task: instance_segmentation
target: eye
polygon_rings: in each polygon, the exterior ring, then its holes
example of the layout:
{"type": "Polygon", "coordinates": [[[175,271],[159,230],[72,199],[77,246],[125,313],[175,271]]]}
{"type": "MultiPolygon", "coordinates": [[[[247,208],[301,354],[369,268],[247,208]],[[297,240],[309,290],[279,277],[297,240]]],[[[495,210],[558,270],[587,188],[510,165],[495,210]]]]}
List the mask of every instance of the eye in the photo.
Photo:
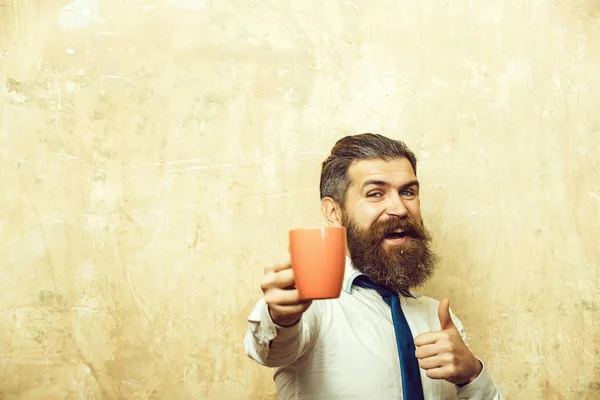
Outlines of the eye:
{"type": "Polygon", "coordinates": [[[414,197],[415,195],[415,193],[411,190],[404,190],[400,192],[400,195],[404,197],[414,197]]]}
{"type": "Polygon", "coordinates": [[[376,198],[382,196],[382,193],[378,191],[374,191],[376,192],[369,192],[367,195],[367,197],[376,198]]]}

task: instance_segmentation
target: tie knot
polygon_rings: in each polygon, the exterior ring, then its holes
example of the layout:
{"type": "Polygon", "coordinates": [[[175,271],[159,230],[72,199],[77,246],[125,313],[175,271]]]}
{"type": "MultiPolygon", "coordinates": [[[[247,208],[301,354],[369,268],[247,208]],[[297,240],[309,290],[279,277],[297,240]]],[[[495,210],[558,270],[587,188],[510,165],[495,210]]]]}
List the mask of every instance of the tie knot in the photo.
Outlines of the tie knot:
{"type": "Polygon", "coordinates": [[[396,293],[382,286],[375,283],[369,278],[365,275],[361,275],[356,277],[353,283],[354,285],[365,288],[372,289],[376,290],[386,301],[392,297],[396,295],[396,293]]]}

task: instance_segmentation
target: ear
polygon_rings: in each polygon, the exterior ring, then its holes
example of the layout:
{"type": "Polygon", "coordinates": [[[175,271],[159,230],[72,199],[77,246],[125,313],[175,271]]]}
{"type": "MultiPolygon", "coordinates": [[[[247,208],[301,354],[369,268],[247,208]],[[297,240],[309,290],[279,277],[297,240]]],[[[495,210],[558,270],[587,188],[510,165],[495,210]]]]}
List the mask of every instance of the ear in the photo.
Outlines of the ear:
{"type": "Polygon", "coordinates": [[[340,205],[336,201],[329,197],[322,198],[321,209],[322,213],[326,220],[329,226],[342,226],[342,209],[340,205]]]}

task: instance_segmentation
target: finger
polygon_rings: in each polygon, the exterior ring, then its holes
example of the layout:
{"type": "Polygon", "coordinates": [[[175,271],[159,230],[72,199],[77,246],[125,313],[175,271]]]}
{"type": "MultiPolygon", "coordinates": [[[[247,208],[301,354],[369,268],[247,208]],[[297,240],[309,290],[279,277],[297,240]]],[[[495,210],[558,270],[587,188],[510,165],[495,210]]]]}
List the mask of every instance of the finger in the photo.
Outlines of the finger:
{"type": "Polygon", "coordinates": [[[440,353],[440,351],[439,347],[434,344],[429,344],[431,345],[425,345],[417,348],[415,352],[415,356],[419,359],[423,359],[436,356],[440,353]]]}
{"type": "Polygon", "coordinates": [[[419,359],[418,361],[420,368],[424,369],[425,370],[429,370],[442,367],[444,365],[443,361],[440,357],[436,356],[432,356],[434,357],[430,357],[423,359],[419,359]]]}
{"type": "Polygon", "coordinates": [[[293,268],[292,267],[290,262],[282,262],[284,263],[280,263],[266,267],[265,266],[264,273],[266,275],[270,273],[275,273],[284,270],[293,268]]]}
{"type": "Polygon", "coordinates": [[[264,276],[263,280],[261,284],[261,288],[265,291],[271,288],[289,288],[294,286],[294,275],[292,269],[287,269],[274,273],[270,273],[264,276]]]}
{"type": "Polygon", "coordinates": [[[414,339],[414,343],[416,347],[419,347],[432,344],[437,342],[438,340],[443,338],[447,336],[443,334],[444,333],[437,331],[439,332],[427,332],[420,334],[414,339]]]}
{"type": "Polygon", "coordinates": [[[456,374],[456,368],[452,365],[447,365],[440,367],[426,370],[426,374],[429,378],[434,379],[448,379],[454,377],[456,374]]]}
{"type": "Polygon", "coordinates": [[[450,303],[448,299],[444,297],[440,302],[438,309],[438,315],[441,327],[442,330],[449,329],[455,327],[451,317],[449,309],[450,303]]]}
{"type": "Polygon", "coordinates": [[[287,290],[276,288],[272,288],[265,293],[265,301],[269,306],[274,305],[278,305],[282,306],[287,305],[292,305],[305,304],[311,301],[305,300],[301,298],[297,289],[287,290]]]}

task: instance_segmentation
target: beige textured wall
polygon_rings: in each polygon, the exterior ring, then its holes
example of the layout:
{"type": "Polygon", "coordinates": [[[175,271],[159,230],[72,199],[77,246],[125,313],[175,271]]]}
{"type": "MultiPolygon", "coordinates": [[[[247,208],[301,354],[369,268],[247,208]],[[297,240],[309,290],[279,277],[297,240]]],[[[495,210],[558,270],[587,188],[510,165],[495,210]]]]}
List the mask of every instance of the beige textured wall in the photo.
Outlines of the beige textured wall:
{"type": "Polygon", "coordinates": [[[247,315],[258,297],[262,268],[286,250],[288,228],[322,223],[317,192],[319,164],[336,139],[346,134],[373,131],[404,139],[421,157],[422,208],[443,260],[435,279],[422,291],[435,297],[448,296],[469,332],[473,349],[485,360],[495,381],[514,399],[600,399],[599,253],[600,217],[600,4],[598,0],[559,2],[540,0],[504,1],[348,1],[74,0],[0,0],[0,363],[0,399],[274,399],[271,373],[247,360],[241,348],[247,315]]]}

